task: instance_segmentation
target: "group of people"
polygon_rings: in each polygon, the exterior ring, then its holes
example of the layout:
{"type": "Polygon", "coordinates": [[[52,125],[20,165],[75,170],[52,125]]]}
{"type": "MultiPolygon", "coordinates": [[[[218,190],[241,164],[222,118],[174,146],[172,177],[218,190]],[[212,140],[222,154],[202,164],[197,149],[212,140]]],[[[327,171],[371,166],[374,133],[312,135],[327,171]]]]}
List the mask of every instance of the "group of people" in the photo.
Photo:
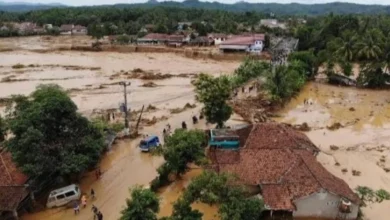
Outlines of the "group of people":
{"type": "MultiPolygon", "coordinates": [[[[101,220],[103,220],[103,216],[101,212],[98,210],[96,206],[92,205],[92,210],[94,213],[94,219],[101,220]]],[[[80,212],[80,206],[79,201],[75,201],[73,206],[75,215],[79,214],[80,212]]],[[[85,194],[84,194],[81,199],[81,205],[84,207],[82,208],[86,208],[87,204],[87,198],[85,194]]],[[[95,192],[93,188],[92,187],[90,192],[91,196],[91,199],[95,199],[95,192]]]]}
{"type": "MultiPolygon", "coordinates": [[[[163,130],[163,135],[165,141],[165,138],[171,134],[171,124],[170,126],[169,122],[163,130]]],[[[199,119],[198,118],[195,114],[193,114],[192,119],[193,124],[197,124],[198,122],[198,120],[200,120],[204,118],[204,114],[200,112],[199,119]]],[[[181,125],[182,129],[187,129],[187,123],[184,121],[182,121],[181,125]]]]}

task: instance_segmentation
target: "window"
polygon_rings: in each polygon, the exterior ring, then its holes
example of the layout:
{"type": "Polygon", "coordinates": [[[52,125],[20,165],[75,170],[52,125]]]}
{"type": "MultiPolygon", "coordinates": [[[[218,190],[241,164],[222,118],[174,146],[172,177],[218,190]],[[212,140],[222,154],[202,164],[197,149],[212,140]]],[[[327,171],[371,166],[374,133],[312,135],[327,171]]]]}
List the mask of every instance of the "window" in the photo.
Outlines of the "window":
{"type": "Polygon", "coordinates": [[[75,192],[74,191],[70,191],[66,193],[65,194],[66,197],[70,197],[75,195],[75,192]]]}
{"type": "Polygon", "coordinates": [[[65,197],[65,195],[63,194],[56,196],[56,199],[59,200],[66,198],[65,197]]]}

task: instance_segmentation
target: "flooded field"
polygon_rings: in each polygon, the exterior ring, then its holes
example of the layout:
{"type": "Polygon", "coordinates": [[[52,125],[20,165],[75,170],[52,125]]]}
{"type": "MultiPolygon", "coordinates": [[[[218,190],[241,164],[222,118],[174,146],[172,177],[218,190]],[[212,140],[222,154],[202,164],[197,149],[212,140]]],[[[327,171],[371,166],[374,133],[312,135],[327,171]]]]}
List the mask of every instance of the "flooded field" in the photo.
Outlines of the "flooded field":
{"type": "MultiPolygon", "coordinates": [[[[0,67],[0,115],[5,106],[5,100],[12,95],[19,94],[29,95],[38,84],[57,83],[67,91],[82,113],[88,117],[95,111],[118,108],[123,99],[123,88],[116,83],[123,81],[127,81],[132,83],[128,90],[129,107],[133,110],[137,110],[144,106],[152,105],[158,108],[145,114],[146,118],[158,117],[164,119],[159,120],[152,126],[145,126],[141,132],[145,134],[155,134],[161,137],[164,126],[169,122],[173,128],[179,128],[182,121],[186,121],[190,129],[194,126],[190,122],[191,115],[199,113],[201,106],[195,102],[191,81],[201,72],[217,75],[231,73],[239,66],[239,62],[232,61],[224,62],[188,59],[174,54],[152,53],[127,53],[54,51],[43,53],[28,51],[34,49],[46,49],[58,44],[68,45],[73,43],[71,38],[56,38],[48,40],[33,37],[31,43],[22,38],[13,38],[0,42],[0,48],[7,46],[18,50],[10,52],[1,52],[0,67]],[[172,109],[182,108],[187,103],[197,105],[176,114],[171,113],[172,109]],[[139,79],[138,72],[147,73],[153,79],[139,79]]],[[[300,94],[283,108],[275,120],[295,124],[307,123],[312,129],[305,134],[323,151],[318,158],[325,167],[335,175],[343,179],[353,188],[359,185],[371,187],[375,190],[383,188],[390,191],[390,91],[377,91],[338,87],[315,83],[308,83],[300,94]],[[352,171],[361,171],[360,175],[354,175],[352,171]],[[309,100],[309,104],[304,105],[304,99],[309,100]]],[[[75,217],[71,209],[52,209],[22,216],[23,220],[62,220],[73,219],[92,220],[91,203],[95,204],[102,212],[106,220],[117,220],[125,204],[125,199],[129,197],[128,189],[138,184],[148,184],[156,175],[156,168],[163,162],[162,158],[140,153],[137,147],[139,140],[119,141],[101,160],[102,178],[97,181],[93,172],[85,174],[81,182],[81,189],[87,193],[93,188],[97,195],[96,200],[88,202],[88,207],[75,217]]],[[[159,192],[161,200],[160,217],[169,215],[172,210],[172,203],[179,197],[192,178],[200,174],[201,170],[195,167],[181,179],[159,192]]],[[[372,204],[362,209],[368,220],[387,220],[390,202],[386,202],[372,204]]],[[[204,219],[209,220],[217,219],[217,207],[212,207],[202,204],[194,204],[193,208],[198,209],[204,213],[204,219]]],[[[241,118],[235,115],[227,124],[242,123],[241,118]]],[[[202,121],[195,128],[207,128],[206,124],[202,121]]],[[[89,39],[83,39],[80,44],[90,44],[89,39]]]]}
{"type": "MultiPolygon", "coordinates": [[[[384,91],[364,90],[326,85],[315,83],[309,83],[298,96],[285,106],[285,107],[280,113],[281,117],[276,120],[293,124],[301,124],[306,122],[311,128],[311,131],[305,133],[322,151],[318,157],[318,159],[330,172],[346,181],[353,190],[358,186],[367,186],[375,190],[382,189],[390,191],[390,116],[390,91],[384,91]],[[304,105],[304,99],[309,99],[309,104],[304,105]],[[360,175],[353,174],[354,171],[361,171],[360,175]],[[337,147],[332,149],[329,147],[333,145],[337,147]]],[[[380,203],[371,204],[363,208],[364,213],[369,220],[383,220],[388,219],[388,209],[390,202],[386,201],[380,203]]]]}

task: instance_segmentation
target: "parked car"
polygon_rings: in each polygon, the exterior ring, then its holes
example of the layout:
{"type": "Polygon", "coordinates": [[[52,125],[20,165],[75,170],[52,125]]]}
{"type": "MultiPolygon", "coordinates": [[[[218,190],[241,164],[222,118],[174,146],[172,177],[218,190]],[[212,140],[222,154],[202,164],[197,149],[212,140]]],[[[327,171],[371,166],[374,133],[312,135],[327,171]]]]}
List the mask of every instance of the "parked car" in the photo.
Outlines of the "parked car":
{"type": "Polygon", "coordinates": [[[140,141],[139,146],[141,150],[141,151],[146,152],[150,151],[150,149],[155,147],[160,146],[160,142],[158,137],[156,136],[149,136],[140,141]]]}
{"type": "Polygon", "coordinates": [[[81,192],[79,186],[75,184],[73,184],[68,186],[51,191],[48,198],[47,204],[47,208],[51,208],[56,207],[67,205],[69,203],[73,201],[79,200],[81,196],[81,192]]]}

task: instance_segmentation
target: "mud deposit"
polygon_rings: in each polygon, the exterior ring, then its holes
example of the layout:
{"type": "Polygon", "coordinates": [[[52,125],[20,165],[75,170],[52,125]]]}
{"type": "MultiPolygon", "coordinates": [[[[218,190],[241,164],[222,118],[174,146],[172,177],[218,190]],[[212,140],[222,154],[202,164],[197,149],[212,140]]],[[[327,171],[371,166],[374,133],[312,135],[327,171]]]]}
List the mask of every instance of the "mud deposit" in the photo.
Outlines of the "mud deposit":
{"type": "MultiPolygon", "coordinates": [[[[390,116],[390,91],[357,90],[359,89],[338,87],[314,83],[309,83],[303,90],[298,97],[287,104],[285,108],[279,113],[282,117],[276,118],[276,120],[293,124],[301,124],[306,122],[311,130],[305,133],[322,151],[318,157],[319,161],[331,172],[348,183],[352,189],[360,185],[370,187],[375,190],[382,189],[390,191],[390,116]],[[309,104],[304,105],[304,99],[309,100],[309,104]],[[356,175],[359,171],[361,175],[356,175]]],[[[384,220],[388,219],[388,208],[390,203],[385,201],[386,202],[371,204],[362,209],[367,219],[374,220],[384,220]]]]}

